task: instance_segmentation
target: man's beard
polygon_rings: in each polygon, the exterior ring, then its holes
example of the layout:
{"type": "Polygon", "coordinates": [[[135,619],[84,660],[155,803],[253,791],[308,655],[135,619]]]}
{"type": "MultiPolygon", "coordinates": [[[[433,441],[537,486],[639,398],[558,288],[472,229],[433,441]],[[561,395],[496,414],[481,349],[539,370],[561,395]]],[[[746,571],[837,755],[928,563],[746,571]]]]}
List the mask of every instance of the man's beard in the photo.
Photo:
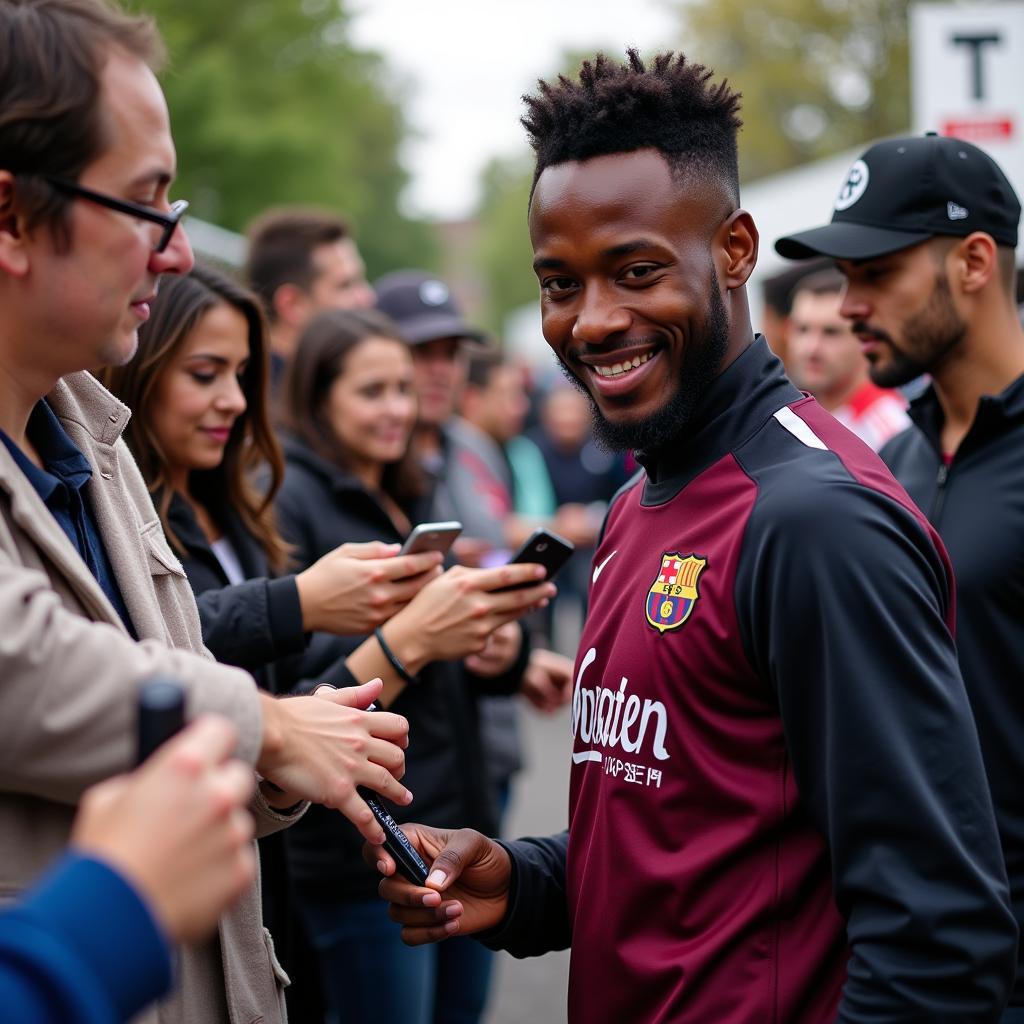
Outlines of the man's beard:
{"type": "Polygon", "coordinates": [[[729,320],[713,271],[709,284],[709,298],[702,330],[689,338],[684,352],[682,372],[677,388],[665,403],[650,416],[640,420],[615,423],[605,418],[585,384],[559,359],[560,366],[570,382],[588,398],[591,408],[594,438],[599,445],[609,451],[632,450],[642,452],[652,452],[664,447],[678,436],[690,422],[708,385],[719,373],[729,345],[729,320]]]}
{"type": "MultiPolygon", "coordinates": [[[[966,333],[966,325],[956,312],[946,274],[937,274],[931,295],[921,312],[904,323],[899,347],[886,332],[878,332],[878,336],[887,344],[891,353],[891,359],[884,363],[869,363],[869,374],[873,383],[882,388],[896,388],[908,383],[925,373],[934,372],[948,354],[960,345],[966,333]]],[[[853,324],[854,331],[862,330],[868,332],[874,330],[865,321],[853,324]]]]}

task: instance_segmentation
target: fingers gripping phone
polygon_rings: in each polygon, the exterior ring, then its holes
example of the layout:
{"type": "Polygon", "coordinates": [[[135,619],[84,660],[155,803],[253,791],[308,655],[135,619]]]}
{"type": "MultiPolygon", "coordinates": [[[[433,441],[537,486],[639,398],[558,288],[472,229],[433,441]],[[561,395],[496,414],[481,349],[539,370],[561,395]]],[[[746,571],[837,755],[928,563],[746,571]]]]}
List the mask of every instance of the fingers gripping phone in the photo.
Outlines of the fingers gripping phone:
{"type": "MultiPolygon", "coordinates": [[[[509,564],[534,563],[544,566],[546,570],[545,580],[550,582],[575,551],[573,543],[547,530],[542,528],[535,531],[510,560],[509,564]]],[[[536,585],[537,580],[502,588],[501,591],[520,589],[536,585]]]]}
{"type": "Polygon", "coordinates": [[[398,555],[414,554],[432,551],[437,551],[446,554],[455,540],[462,531],[462,523],[454,521],[423,523],[416,526],[407,537],[398,555]]]}

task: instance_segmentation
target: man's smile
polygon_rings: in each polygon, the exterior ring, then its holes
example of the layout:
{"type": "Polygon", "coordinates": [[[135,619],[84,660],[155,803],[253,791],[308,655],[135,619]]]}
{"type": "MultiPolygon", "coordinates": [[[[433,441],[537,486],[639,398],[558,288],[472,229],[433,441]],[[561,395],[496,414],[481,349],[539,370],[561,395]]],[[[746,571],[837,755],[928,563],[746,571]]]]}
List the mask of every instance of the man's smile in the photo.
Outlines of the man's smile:
{"type": "Polygon", "coordinates": [[[591,369],[599,375],[608,378],[625,375],[648,361],[653,353],[647,353],[635,356],[630,360],[609,364],[592,364],[591,369]]]}
{"type": "Polygon", "coordinates": [[[579,356],[576,361],[586,370],[586,377],[594,392],[604,397],[615,398],[631,393],[652,373],[656,372],[664,348],[660,347],[647,347],[643,350],[621,350],[595,355],[579,356]]]}
{"type": "Polygon", "coordinates": [[[629,376],[633,376],[638,369],[646,364],[661,351],[661,345],[647,343],[640,345],[635,345],[589,354],[577,355],[576,360],[588,369],[590,376],[604,382],[618,381],[629,376]]]}

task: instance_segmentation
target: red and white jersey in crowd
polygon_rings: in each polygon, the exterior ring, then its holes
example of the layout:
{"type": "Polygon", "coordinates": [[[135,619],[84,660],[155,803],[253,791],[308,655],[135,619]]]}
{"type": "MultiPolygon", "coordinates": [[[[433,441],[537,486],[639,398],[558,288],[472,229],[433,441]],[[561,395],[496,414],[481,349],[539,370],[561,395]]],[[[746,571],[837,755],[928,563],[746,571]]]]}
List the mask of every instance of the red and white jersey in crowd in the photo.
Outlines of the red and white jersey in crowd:
{"type": "Polygon", "coordinates": [[[874,450],[878,451],[888,440],[911,425],[906,409],[906,401],[898,391],[880,388],[867,380],[851,397],[847,402],[832,410],[832,415],[874,450]]]}

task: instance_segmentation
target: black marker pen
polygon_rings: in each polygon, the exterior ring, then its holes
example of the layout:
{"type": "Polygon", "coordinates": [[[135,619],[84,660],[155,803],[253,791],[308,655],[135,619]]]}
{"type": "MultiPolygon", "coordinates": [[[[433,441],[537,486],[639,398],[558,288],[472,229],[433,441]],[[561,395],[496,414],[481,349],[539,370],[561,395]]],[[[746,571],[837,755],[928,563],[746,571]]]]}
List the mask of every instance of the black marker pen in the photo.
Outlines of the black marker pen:
{"type": "MultiPolygon", "coordinates": [[[[384,846],[394,859],[398,868],[406,878],[414,884],[424,887],[429,871],[428,866],[393,817],[370,791],[361,788],[360,792],[385,834],[384,846]]],[[[372,704],[366,709],[370,711],[377,710],[376,705],[372,704]]]]}

